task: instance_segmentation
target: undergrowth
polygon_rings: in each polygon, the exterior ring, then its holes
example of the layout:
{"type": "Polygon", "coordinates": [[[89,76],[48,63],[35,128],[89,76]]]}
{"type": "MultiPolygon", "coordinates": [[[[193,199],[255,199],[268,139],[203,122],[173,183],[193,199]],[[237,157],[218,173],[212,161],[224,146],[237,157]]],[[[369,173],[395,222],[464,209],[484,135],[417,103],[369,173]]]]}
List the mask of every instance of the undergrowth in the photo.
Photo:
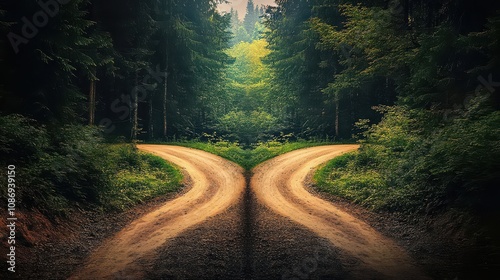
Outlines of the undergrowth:
{"type": "MultiPolygon", "coordinates": [[[[0,117],[0,162],[2,166],[16,165],[16,179],[15,200],[19,208],[28,209],[36,208],[49,215],[65,215],[75,207],[109,210],[122,210],[153,197],[176,190],[180,185],[181,173],[159,157],[140,152],[134,146],[125,144],[113,145],[105,143],[97,128],[77,125],[55,126],[45,126],[21,116],[11,115],[0,117]]],[[[0,182],[1,200],[6,201],[7,195],[6,179],[0,182]]]]}
{"type": "Polygon", "coordinates": [[[244,148],[237,143],[222,140],[215,142],[210,141],[208,142],[189,141],[170,143],[168,144],[194,148],[206,151],[220,156],[238,164],[247,170],[250,170],[259,164],[267,160],[282,154],[295,150],[303,148],[329,144],[332,143],[322,142],[312,142],[308,141],[292,142],[284,142],[274,141],[262,142],[255,144],[250,148],[244,148]]]}
{"type": "Polygon", "coordinates": [[[381,123],[373,126],[365,133],[366,140],[361,141],[362,145],[358,151],[335,158],[316,172],[315,177],[319,189],[350,200],[374,209],[402,212],[417,214],[427,214],[454,208],[484,217],[499,213],[500,208],[493,198],[499,195],[498,183],[500,179],[500,127],[500,111],[488,110],[486,106],[479,106],[483,100],[478,96],[468,108],[450,119],[442,120],[440,116],[424,110],[412,110],[397,106],[383,108],[385,115],[381,123]]]}

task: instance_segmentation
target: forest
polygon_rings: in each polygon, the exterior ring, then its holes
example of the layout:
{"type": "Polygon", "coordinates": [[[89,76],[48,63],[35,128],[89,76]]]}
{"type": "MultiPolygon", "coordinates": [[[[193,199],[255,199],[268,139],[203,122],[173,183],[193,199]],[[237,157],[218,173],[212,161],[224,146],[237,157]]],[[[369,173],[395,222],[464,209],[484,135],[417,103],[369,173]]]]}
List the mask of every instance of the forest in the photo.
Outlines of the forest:
{"type": "MultiPolygon", "coordinates": [[[[2,168],[15,164],[20,175],[16,199],[25,211],[37,209],[49,217],[64,216],[78,208],[120,211],[181,188],[182,171],[155,156],[140,152],[133,146],[138,143],[168,143],[204,149],[236,162],[248,169],[269,158],[298,148],[335,143],[357,143],[361,148],[331,160],[314,174],[317,191],[337,196],[376,212],[400,213],[412,221],[439,216],[454,222],[456,231],[449,236],[467,236],[473,244],[488,242],[490,251],[500,247],[499,205],[500,157],[500,2],[463,0],[276,0],[275,5],[260,6],[249,0],[244,17],[235,10],[224,14],[216,8],[224,0],[44,0],[38,1],[18,0],[0,2],[0,161],[2,168]]],[[[8,199],[7,180],[0,181],[2,205],[8,199]]]]}

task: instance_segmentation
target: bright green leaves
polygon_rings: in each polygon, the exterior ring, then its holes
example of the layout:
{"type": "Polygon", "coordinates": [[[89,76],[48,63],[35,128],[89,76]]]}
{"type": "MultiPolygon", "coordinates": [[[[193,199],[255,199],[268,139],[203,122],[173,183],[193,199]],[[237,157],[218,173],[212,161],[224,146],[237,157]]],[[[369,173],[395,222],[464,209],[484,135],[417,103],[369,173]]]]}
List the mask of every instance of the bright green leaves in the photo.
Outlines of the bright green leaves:
{"type": "Polygon", "coordinates": [[[254,142],[267,132],[277,128],[277,119],[269,113],[269,94],[270,88],[269,83],[270,73],[268,68],[261,60],[271,52],[267,48],[267,43],[264,39],[250,42],[241,42],[226,52],[234,59],[234,63],[228,67],[227,74],[226,96],[227,112],[219,117],[217,128],[223,131],[230,137],[248,144],[254,142]]]}
{"type": "Polygon", "coordinates": [[[343,15],[347,20],[341,29],[330,25],[317,18],[313,18],[310,22],[312,27],[320,36],[319,49],[328,50],[335,52],[342,67],[335,76],[334,80],[329,86],[329,93],[337,93],[343,90],[358,89],[365,83],[376,76],[396,76],[407,64],[408,55],[412,53],[412,43],[405,35],[397,34],[390,28],[391,18],[389,11],[378,8],[369,8],[358,5],[342,5],[338,7],[343,15]]]}
{"type": "Polygon", "coordinates": [[[271,52],[267,48],[267,42],[264,40],[258,40],[251,43],[242,42],[238,44],[229,50],[228,49],[228,54],[236,60],[230,67],[228,71],[228,78],[237,83],[245,87],[251,87],[255,84],[258,84],[263,82],[269,78],[269,71],[266,66],[262,63],[262,59],[271,52]]]}

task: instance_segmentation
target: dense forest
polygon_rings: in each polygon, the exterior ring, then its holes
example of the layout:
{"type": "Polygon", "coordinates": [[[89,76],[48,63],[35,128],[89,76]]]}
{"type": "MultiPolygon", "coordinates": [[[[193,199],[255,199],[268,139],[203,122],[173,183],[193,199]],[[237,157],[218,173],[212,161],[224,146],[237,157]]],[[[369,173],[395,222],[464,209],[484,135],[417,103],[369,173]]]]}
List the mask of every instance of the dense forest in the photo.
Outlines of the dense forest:
{"type": "Polygon", "coordinates": [[[229,15],[223,16],[215,11],[215,1],[184,1],[180,4],[172,1],[118,1],[72,1],[65,5],[49,0],[45,6],[31,1],[19,1],[14,3],[5,4],[3,22],[8,28],[3,38],[5,59],[2,66],[4,91],[16,93],[5,96],[2,111],[6,113],[19,113],[46,124],[90,124],[104,127],[106,134],[121,135],[128,139],[145,138],[162,138],[175,135],[192,136],[206,126],[207,103],[203,101],[220,92],[222,72],[229,58],[224,52],[230,35],[228,31],[229,15]]]}
{"type": "MultiPolygon", "coordinates": [[[[274,6],[257,6],[250,0],[242,21],[236,11],[221,14],[217,9],[220,0],[109,0],[37,1],[20,0],[0,2],[0,163],[4,166],[15,164],[27,175],[22,177],[24,187],[17,196],[24,208],[37,207],[49,212],[60,211],[72,203],[110,204],[109,197],[118,196],[111,206],[119,209],[178,188],[180,172],[155,158],[140,154],[131,146],[114,146],[109,143],[134,142],[219,141],[247,149],[260,143],[297,141],[360,142],[360,150],[334,160],[316,175],[319,188],[373,209],[424,215],[464,208],[470,217],[479,217],[491,237],[500,233],[497,226],[500,168],[500,2],[463,0],[277,0],[274,6]],[[138,195],[132,189],[145,184],[151,189],[138,195]]],[[[474,225],[479,221],[458,215],[464,224],[474,225]]],[[[7,195],[2,181],[2,197],[7,195]]]]}
{"type": "MultiPolygon", "coordinates": [[[[223,91],[225,67],[229,64],[229,56],[225,53],[230,37],[230,15],[221,15],[216,10],[217,1],[75,1],[10,1],[1,3],[1,76],[0,80],[1,102],[1,161],[3,165],[17,165],[25,175],[22,184],[33,187],[19,190],[17,197],[25,207],[62,208],[71,200],[104,203],[116,186],[115,176],[126,168],[130,174],[130,185],[138,184],[133,171],[144,172],[161,167],[153,162],[143,164],[136,152],[127,148],[110,147],[105,141],[128,141],[138,139],[163,139],[178,137],[197,137],[210,123],[209,114],[210,104],[223,91]]],[[[126,197],[119,204],[143,199],[126,197]]],[[[163,184],[171,179],[157,175],[157,179],[163,184]]],[[[167,182],[162,188],[168,190],[171,184],[167,182]]]]}
{"type": "Polygon", "coordinates": [[[270,52],[266,59],[271,71],[271,92],[275,100],[285,100],[278,118],[289,121],[288,128],[299,134],[324,134],[341,139],[358,138],[363,144],[359,166],[364,168],[373,166],[386,171],[392,185],[394,180],[408,180],[397,185],[437,184],[442,189],[457,190],[451,186],[466,186],[471,191],[491,187],[498,181],[499,123],[499,110],[500,103],[495,76],[499,69],[499,4],[495,2],[449,1],[340,1],[277,1],[278,7],[269,7],[265,23],[268,30],[266,34],[270,52]]]}
{"type": "Polygon", "coordinates": [[[49,1],[45,4],[19,1],[2,5],[2,115],[17,114],[54,127],[69,124],[87,124],[102,127],[108,136],[145,140],[183,138],[192,139],[216,131],[231,133],[225,117],[228,113],[249,112],[265,112],[272,125],[256,129],[274,135],[284,132],[303,138],[320,137],[334,139],[348,139],[359,136],[363,126],[378,122],[383,114],[383,107],[373,110],[373,105],[401,106],[408,110],[422,109],[437,116],[440,125],[447,125],[480,96],[488,95],[492,110],[498,108],[498,96],[494,94],[497,46],[497,3],[464,1],[400,1],[278,1],[275,7],[258,7],[249,1],[244,19],[240,21],[236,11],[222,15],[216,10],[217,1],[185,1],[181,4],[170,1],[121,2],[118,6],[108,1],[73,1],[67,4],[49,1]]]}

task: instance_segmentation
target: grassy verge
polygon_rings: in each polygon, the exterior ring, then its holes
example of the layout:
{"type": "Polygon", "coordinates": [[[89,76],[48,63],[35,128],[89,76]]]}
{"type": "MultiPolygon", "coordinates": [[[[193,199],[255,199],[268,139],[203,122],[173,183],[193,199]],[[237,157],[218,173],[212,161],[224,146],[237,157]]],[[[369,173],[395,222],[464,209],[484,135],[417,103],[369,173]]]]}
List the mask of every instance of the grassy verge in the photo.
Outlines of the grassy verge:
{"type": "Polygon", "coordinates": [[[499,129],[500,113],[496,111],[481,110],[477,111],[479,107],[471,106],[470,110],[451,120],[443,121],[427,111],[419,110],[412,110],[402,107],[387,107],[382,122],[371,127],[365,134],[366,138],[357,152],[341,156],[334,159],[316,173],[315,177],[318,187],[322,190],[343,197],[371,208],[413,214],[421,214],[442,213],[452,208],[480,217],[489,216],[493,213],[500,213],[500,206],[491,198],[499,195],[498,182],[500,177],[499,168],[500,149],[498,145],[500,137],[499,129]]]}
{"type": "Polygon", "coordinates": [[[316,172],[314,176],[314,180],[318,189],[325,192],[341,197],[373,209],[380,209],[393,204],[392,199],[394,195],[381,175],[376,170],[368,168],[358,168],[356,160],[360,153],[356,151],[339,156],[330,161],[316,172]]]}
{"type": "Polygon", "coordinates": [[[267,160],[282,154],[295,150],[308,147],[331,144],[326,142],[310,142],[306,141],[296,142],[287,142],[283,143],[276,141],[271,141],[257,144],[250,149],[244,149],[236,143],[234,143],[223,141],[211,142],[207,143],[199,142],[182,142],[168,143],[170,144],[194,148],[206,151],[220,156],[237,163],[247,170],[249,170],[261,163],[267,160]]]}
{"type": "Polygon", "coordinates": [[[177,191],[181,185],[182,175],[179,170],[161,158],[144,152],[138,151],[131,145],[113,145],[110,149],[111,162],[116,163],[115,169],[112,175],[112,182],[109,189],[105,194],[106,207],[110,207],[114,209],[125,209],[152,198],[172,192],[177,191]]]}
{"type": "MultiPolygon", "coordinates": [[[[15,184],[20,187],[15,189],[16,204],[24,210],[37,209],[49,216],[65,216],[75,207],[108,210],[122,210],[146,200],[178,189],[181,181],[181,172],[160,158],[138,151],[134,146],[125,144],[113,145],[105,143],[98,128],[77,125],[55,126],[43,126],[20,115],[0,116],[0,166],[15,166],[15,184]]],[[[1,180],[0,185],[0,199],[7,202],[7,180],[1,180]]]]}

